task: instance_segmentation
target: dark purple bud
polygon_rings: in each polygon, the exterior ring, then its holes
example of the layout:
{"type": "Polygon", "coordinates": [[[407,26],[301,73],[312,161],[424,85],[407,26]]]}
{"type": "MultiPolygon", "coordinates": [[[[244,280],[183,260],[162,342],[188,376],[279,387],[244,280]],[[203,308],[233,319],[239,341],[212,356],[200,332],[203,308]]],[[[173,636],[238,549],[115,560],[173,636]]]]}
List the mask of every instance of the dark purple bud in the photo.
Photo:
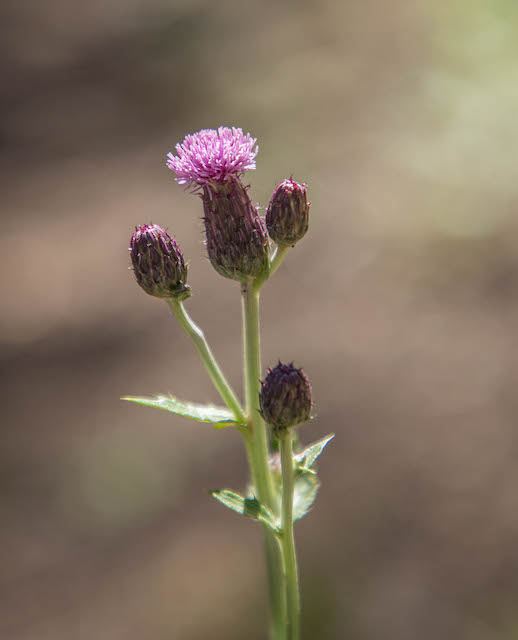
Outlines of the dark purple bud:
{"type": "Polygon", "coordinates": [[[204,217],[207,250],[210,262],[216,271],[224,277],[244,282],[257,277],[269,266],[269,243],[268,236],[264,223],[252,202],[247,190],[237,177],[224,182],[211,184],[204,186],[202,196],[205,216],[204,217]]]}
{"type": "Polygon", "coordinates": [[[261,383],[262,387],[259,398],[261,414],[266,422],[272,427],[275,435],[280,438],[289,428],[310,420],[312,403],[311,396],[311,386],[302,369],[298,369],[291,364],[284,364],[280,363],[273,368],[269,370],[265,380],[261,383]]]}
{"type": "Polygon", "coordinates": [[[137,227],[131,239],[130,252],[133,269],[137,282],[146,293],[161,298],[177,298],[182,300],[190,296],[190,287],[186,285],[187,269],[183,256],[175,240],[161,227],[157,225],[151,224],[137,227]]]}
{"type": "Polygon", "coordinates": [[[266,223],[270,237],[280,246],[292,246],[302,239],[309,227],[309,213],[310,205],[307,201],[307,188],[305,184],[295,182],[292,178],[279,183],[272,196],[268,208],[266,218],[266,223]]]}

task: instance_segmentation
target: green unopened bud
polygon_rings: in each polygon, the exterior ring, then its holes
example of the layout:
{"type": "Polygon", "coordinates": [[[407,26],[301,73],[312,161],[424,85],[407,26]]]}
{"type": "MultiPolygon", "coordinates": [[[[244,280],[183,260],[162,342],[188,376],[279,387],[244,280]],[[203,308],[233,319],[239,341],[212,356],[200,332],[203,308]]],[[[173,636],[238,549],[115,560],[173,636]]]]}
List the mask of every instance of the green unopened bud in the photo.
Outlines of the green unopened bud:
{"type": "Polygon", "coordinates": [[[219,274],[227,278],[244,282],[259,276],[268,266],[268,235],[264,224],[251,200],[247,190],[237,177],[226,182],[212,183],[204,187],[202,195],[205,215],[204,220],[205,225],[207,250],[210,262],[219,274]]]}
{"type": "Polygon", "coordinates": [[[259,397],[261,414],[266,422],[271,426],[276,437],[280,438],[286,433],[288,429],[310,420],[312,407],[311,392],[311,386],[302,369],[298,369],[291,364],[283,364],[279,362],[274,368],[269,370],[265,380],[261,382],[262,386],[259,397]]]}
{"type": "Polygon", "coordinates": [[[310,205],[307,201],[307,188],[305,184],[295,182],[292,178],[279,183],[272,196],[268,208],[266,218],[266,223],[270,237],[281,247],[286,246],[292,246],[302,239],[309,227],[309,213],[310,205]]]}
{"type": "Polygon", "coordinates": [[[174,239],[161,227],[157,225],[151,224],[137,227],[131,238],[130,252],[133,269],[137,282],[146,293],[159,298],[176,298],[182,300],[188,298],[191,292],[190,287],[186,285],[187,273],[187,267],[179,247],[174,239]]]}

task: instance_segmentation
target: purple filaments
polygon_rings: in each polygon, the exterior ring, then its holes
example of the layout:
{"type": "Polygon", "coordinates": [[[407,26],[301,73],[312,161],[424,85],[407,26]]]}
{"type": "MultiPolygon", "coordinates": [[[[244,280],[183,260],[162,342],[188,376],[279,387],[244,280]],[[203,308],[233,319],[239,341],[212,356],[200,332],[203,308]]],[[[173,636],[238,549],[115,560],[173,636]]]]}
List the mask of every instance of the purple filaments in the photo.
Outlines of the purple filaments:
{"type": "Polygon", "coordinates": [[[194,188],[206,186],[211,182],[222,183],[238,176],[245,171],[256,168],[255,158],[258,151],[255,138],[251,137],[249,133],[244,135],[241,128],[232,128],[220,127],[217,131],[209,129],[203,130],[191,135],[187,135],[183,143],[176,145],[177,157],[168,152],[166,163],[169,169],[176,173],[178,184],[185,184],[194,188]]]}

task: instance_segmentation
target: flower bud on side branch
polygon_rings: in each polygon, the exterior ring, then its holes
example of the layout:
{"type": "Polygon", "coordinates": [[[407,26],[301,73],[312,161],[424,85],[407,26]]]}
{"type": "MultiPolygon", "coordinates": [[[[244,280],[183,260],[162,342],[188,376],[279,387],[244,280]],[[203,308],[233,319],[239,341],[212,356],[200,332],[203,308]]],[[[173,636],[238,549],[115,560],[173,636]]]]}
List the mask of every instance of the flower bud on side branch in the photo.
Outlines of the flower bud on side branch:
{"type": "Polygon", "coordinates": [[[261,414],[266,422],[272,427],[275,436],[280,439],[286,434],[290,428],[308,421],[311,416],[312,401],[311,394],[311,386],[302,369],[298,369],[291,364],[283,364],[279,362],[274,368],[269,370],[265,380],[261,382],[261,389],[259,398],[261,414]]]}
{"type": "Polygon", "coordinates": [[[274,191],[269,204],[266,217],[266,223],[270,237],[281,247],[293,246],[304,237],[309,227],[309,213],[310,205],[307,201],[307,188],[305,184],[296,182],[291,178],[280,183],[274,191]]]}
{"type": "Polygon", "coordinates": [[[184,300],[190,296],[192,289],[186,284],[187,276],[187,268],[181,251],[177,243],[162,227],[152,224],[137,227],[131,238],[130,247],[131,262],[137,283],[148,294],[159,298],[184,300]]]}

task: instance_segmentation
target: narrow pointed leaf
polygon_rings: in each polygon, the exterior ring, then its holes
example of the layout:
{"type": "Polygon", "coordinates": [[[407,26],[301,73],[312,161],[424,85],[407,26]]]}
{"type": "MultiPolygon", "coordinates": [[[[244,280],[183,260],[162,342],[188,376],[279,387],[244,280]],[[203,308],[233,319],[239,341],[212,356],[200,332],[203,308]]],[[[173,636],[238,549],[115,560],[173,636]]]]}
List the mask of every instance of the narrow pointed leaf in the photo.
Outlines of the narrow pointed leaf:
{"type": "Polygon", "coordinates": [[[238,425],[233,413],[228,408],[185,402],[181,401],[171,396],[139,397],[130,396],[121,399],[147,406],[153,407],[167,411],[179,416],[190,418],[202,422],[210,423],[216,428],[220,428],[238,425]]]}
{"type": "Polygon", "coordinates": [[[255,498],[246,498],[230,490],[212,490],[208,492],[217,500],[230,509],[240,514],[253,519],[267,525],[277,533],[278,528],[273,515],[270,511],[255,498]]]}
{"type": "Polygon", "coordinates": [[[293,521],[300,519],[310,511],[317,495],[320,484],[318,479],[315,473],[303,472],[296,476],[294,493],[293,514],[293,521]]]}
{"type": "Polygon", "coordinates": [[[311,444],[302,451],[294,456],[296,466],[299,470],[308,471],[312,471],[316,461],[323,451],[326,445],[334,438],[334,434],[329,434],[329,435],[316,442],[311,444]]]}

